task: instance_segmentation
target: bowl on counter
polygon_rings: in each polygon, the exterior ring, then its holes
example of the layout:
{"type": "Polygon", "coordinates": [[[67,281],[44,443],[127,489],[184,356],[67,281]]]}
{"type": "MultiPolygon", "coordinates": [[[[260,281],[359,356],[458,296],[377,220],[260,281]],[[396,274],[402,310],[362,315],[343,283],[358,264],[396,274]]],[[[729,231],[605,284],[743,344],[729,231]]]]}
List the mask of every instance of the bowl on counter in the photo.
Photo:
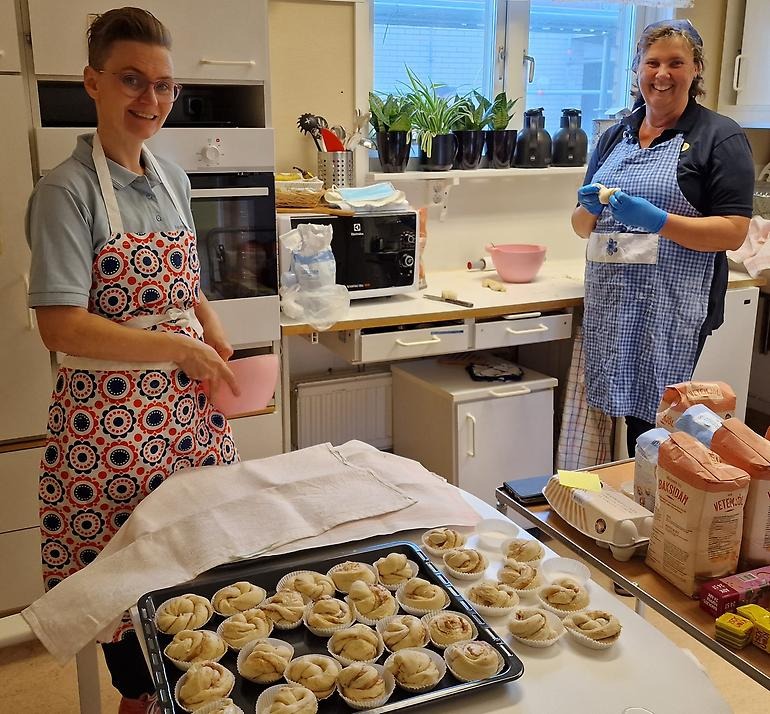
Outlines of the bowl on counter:
{"type": "Polygon", "coordinates": [[[546,247],[538,244],[487,244],[486,250],[490,256],[498,274],[504,282],[515,283],[524,283],[531,282],[537,275],[545,259],[546,247]]]}

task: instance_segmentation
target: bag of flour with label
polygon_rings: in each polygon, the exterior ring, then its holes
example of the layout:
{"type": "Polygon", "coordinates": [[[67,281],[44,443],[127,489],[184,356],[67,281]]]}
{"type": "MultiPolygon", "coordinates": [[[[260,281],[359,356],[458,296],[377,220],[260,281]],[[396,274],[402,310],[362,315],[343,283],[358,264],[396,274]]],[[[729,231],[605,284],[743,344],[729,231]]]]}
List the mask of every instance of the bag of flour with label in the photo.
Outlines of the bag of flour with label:
{"type": "Polygon", "coordinates": [[[743,510],[750,480],[745,471],[725,463],[714,453],[689,434],[675,431],[661,444],[658,457],[656,503],[652,532],[645,562],[687,595],[695,598],[701,582],[736,572],[743,524],[743,510]]]}
{"type": "Polygon", "coordinates": [[[734,415],[736,405],[736,395],[730,386],[723,382],[686,382],[667,386],[664,390],[656,416],[656,426],[673,431],[675,422],[688,408],[697,404],[703,404],[723,418],[734,415]]]}
{"type": "Polygon", "coordinates": [[[737,418],[722,419],[701,404],[687,410],[676,422],[676,428],[695,436],[700,442],[720,456],[722,460],[745,471],[751,479],[744,510],[743,533],[739,561],[740,570],[749,570],[770,564],[770,442],[753,431],[737,418]]]}
{"type": "Polygon", "coordinates": [[[662,428],[656,428],[643,433],[637,439],[636,444],[634,474],[634,500],[652,513],[655,509],[655,500],[657,480],[656,475],[660,444],[669,438],[670,432],[662,428]]]}

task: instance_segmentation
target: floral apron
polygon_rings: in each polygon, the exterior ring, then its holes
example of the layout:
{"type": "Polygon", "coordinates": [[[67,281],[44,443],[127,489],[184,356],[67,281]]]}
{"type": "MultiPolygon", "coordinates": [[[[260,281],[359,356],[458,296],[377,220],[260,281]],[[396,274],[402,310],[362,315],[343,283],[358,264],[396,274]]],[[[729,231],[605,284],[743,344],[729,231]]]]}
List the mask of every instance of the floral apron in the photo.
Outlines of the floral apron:
{"type": "MultiPolygon", "coordinates": [[[[585,287],[584,345],[586,362],[586,397],[588,404],[612,416],[630,415],[654,424],[657,406],[666,385],[689,380],[692,375],[701,328],[707,315],[709,294],[713,276],[715,253],[690,250],[660,236],[617,223],[609,208],[604,208],[588,241],[585,287]]],[[[652,147],[641,148],[636,138],[627,132],[594,176],[593,181],[645,198],[666,212],[686,216],[702,215],[686,200],[678,185],[677,168],[680,154],[690,149],[681,134],[652,147]]]]}
{"type": "MultiPolygon", "coordinates": [[[[65,356],[58,370],[49,411],[47,441],[42,461],[39,489],[43,572],[46,591],[92,561],[127,519],[136,505],[168,476],[183,468],[233,463],[239,459],[225,415],[212,407],[199,381],[192,380],[174,363],[124,363],[65,356]]],[[[88,311],[132,328],[171,331],[202,340],[202,329],[193,311],[199,300],[199,267],[195,235],[187,229],[140,233],[125,232],[104,153],[98,134],[94,134],[93,157],[110,225],[110,238],[94,259],[88,311]]],[[[183,221],[185,216],[158,163],[145,146],[144,157],[158,175],[183,221]]],[[[112,638],[116,642],[132,627],[126,614],[112,638]]]]}

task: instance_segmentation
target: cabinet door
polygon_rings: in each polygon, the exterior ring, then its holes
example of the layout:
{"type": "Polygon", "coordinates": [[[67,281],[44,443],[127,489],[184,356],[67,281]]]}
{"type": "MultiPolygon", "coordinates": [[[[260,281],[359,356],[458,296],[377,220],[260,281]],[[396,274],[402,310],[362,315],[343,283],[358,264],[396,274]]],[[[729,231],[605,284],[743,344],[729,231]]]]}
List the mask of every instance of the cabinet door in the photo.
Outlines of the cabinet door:
{"type": "Polygon", "coordinates": [[[18,531],[0,534],[0,581],[4,585],[0,589],[0,612],[14,611],[24,608],[43,594],[43,585],[39,528],[35,527],[18,531]]]}
{"type": "Polygon", "coordinates": [[[495,505],[494,492],[504,481],[553,473],[553,389],[530,392],[508,385],[499,388],[500,397],[458,404],[456,408],[456,431],[457,485],[491,505],[495,505]]]}
{"type": "Polygon", "coordinates": [[[15,12],[15,0],[0,0],[0,72],[20,72],[19,40],[15,12]]]}
{"type": "Polygon", "coordinates": [[[767,69],[770,65],[770,44],[767,40],[767,33],[770,26],[770,3],[766,0],[746,0],[744,28],[741,50],[740,71],[736,101],[737,106],[770,105],[767,88],[767,69]]]}
{"type": "Polygon", "coordinates": [[[229,421],[241,461],[263,458],[283,453],[282,420],[282,414],[277,409],[274,413],[230,419],[229,421]]]}
{"type": "Polygon", "coordinates": [[[38,485],[43,448],[31,448],[0,453],[0,491],[3,495],[0,505],[0,532],[5,532],[37,527],[39,519],[38,485]]]}
{"type": "Polygon", "coordinates": [[[0,163],[0,284],[0,403],[0,441],[40,435],[45,431],[52,380],[49,354],[43,345],[37,330],[33,312],[27,308],[27,288],[29,269],[29,252],[24,233],[24,216],[26,203],[32,188],[28,131],[27,103],[21,76],[0,76],[0,96],[5,107],[0,115],[0,134],[3,138],[3,159],[0,163]]]}
{"type": "MultiPolygon", "coordinates": [[[[265,0],[221,0],[212,3],[196,2],[194,8],[183,0],[147,0],[141,6],[156,15],[170,30],[174,42],[172,51],[176,77],[182,80],[197,80],[264,81],[267,77],[267,17],[265,0]]],[[[94,16],[115,7],[115,3],[104,0],[72,0],[55,4],[49,0],[29,0],[35,75],[46,75],[80,77],[87,62],[86,31],[94,16]]]]}

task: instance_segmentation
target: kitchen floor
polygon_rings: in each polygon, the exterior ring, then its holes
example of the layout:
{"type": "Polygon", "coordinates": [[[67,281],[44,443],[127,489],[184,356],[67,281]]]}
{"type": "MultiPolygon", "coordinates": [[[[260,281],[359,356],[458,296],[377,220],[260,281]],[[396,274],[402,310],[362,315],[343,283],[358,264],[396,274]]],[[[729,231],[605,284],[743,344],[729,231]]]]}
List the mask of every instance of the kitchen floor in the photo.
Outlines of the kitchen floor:
{"type": "MultiPolygon", "coordinates": [[[[58,666],[39,643],[30,643],[0,650],[0,680],[3,684],[3,693],[0,699],[0,714],[75,714],[79,713],[76,674],[74,662],[62,668],[58,666]]],[[[688,635],[647,607],[646,618],[677,645],[690,651],[702,665],[735,714],[766,714],[770,709],[770,692],[740,672],[688,635]]],[[[116,714],[120,698],[110,685],[109,674],[101,662],[102,714],[116,714]]],[[[568,557],[570,553],[555,540],[544,538],[544,542],[556,552],[568,557]]],[[[593,580],[612,591],[612,583],[595,569],[592,573],[593,580]]],[[[617,596],[623,606],[633,607],[634,599],[617,596]]]]}

